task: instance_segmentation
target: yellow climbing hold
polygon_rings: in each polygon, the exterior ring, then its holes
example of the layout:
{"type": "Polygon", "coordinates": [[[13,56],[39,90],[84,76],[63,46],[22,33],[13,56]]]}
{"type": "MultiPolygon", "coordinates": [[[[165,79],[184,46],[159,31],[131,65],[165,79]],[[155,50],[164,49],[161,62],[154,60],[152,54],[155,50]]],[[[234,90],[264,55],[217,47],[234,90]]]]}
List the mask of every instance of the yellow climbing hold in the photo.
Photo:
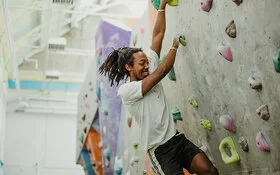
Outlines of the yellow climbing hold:
{"type": "Polygon", "coordinates": [[[222,159],[225,163],[225,164],[229,164],[237,162],[241,159],[240,158],[237,152],[233,141],[231,137],[229,136],[225,138],[221,141],[221,142],[219,146],[219,149],[221,153],[222,159]],[[227,148],[228,150],[229,148],[231,156],[230,154],[229,156],[226,151],[227,148]]]}
{"type": "Polygon", "coordinates": [[[203,128],[208,130],[211,131],[212,130],[212,126],[210,121],[205,119],[202,119],[201,118],[200,123],[203,127],[203,128]]]}
{"type": "Polygon", "coordinates": [[[169,0],[168,5],[173,6],[177,6],[178,4],[178,0],[169,0]]]}

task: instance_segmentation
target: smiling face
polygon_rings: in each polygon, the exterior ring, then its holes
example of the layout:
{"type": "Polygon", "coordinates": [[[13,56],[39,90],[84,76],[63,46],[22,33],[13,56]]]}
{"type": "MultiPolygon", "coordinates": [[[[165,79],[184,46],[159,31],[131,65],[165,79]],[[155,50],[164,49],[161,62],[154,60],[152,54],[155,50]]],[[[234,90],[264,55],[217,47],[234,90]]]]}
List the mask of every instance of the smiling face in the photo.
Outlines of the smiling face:
{"type": "Polygon", "coordinates": [[[129,71],[130,75],[130,81],[137,81],[142,80],[149,75],[149,64],[148,59],[145,53],[141,52],[137,52],[133,54],[133,58],[134,58],[133,62],[133,66],[126,64],[126,69],[129,71]]]}

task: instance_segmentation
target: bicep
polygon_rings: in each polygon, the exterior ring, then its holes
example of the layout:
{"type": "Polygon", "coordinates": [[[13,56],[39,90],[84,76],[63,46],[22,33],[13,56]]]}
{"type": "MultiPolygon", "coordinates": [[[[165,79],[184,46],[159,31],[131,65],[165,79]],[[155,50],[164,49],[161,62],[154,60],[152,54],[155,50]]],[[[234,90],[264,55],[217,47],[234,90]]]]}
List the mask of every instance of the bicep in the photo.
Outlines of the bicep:
{"type": "Polygon", "coordinates": [[[154,72],[142,80],[142,94],[143,96],[149,91],[158,83],[163,79],[165,75],[164,71],[163,71],[158,68],[154,71],[154,72]]]}
{"type": "Polygon", "coordinates": [[[151,47],[150,48],[157,53],[158,56],[160,56],[160,54],[162,46],[162,42],[164,35],[162,34],[158,34],[154,36],[153,35],[151,47]]]}

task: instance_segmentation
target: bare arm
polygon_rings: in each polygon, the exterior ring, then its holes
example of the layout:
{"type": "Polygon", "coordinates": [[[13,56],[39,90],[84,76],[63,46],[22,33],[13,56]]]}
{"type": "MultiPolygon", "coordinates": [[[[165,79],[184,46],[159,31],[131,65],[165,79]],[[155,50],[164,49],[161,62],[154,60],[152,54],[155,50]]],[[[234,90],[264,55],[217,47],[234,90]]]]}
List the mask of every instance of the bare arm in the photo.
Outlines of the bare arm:
{"type": "Polygon", "coordinates": [[[162,0],[158,11],[152,36],[152,44],[150,48],[158,54],[159,57],[160,55],[160,54],[162,46],[162,40],[163,40],[166,28],[166,22],[165,11],[166,5],[168,1],[169,0],[162,0]]]}
{"type": "Polygon", "coordinates": [[[155,71],[145,78],[143,79],[142,84],[142,94],[144,95],[151,89],[162,79],[163,79],[173,66],[175,60],[177,49],[179,45],[179,41],[178,38],[175,38],[173,42],[173,46],[172,47],[169,51],[166,58],[163,61],[155,70],[155,71]]]}

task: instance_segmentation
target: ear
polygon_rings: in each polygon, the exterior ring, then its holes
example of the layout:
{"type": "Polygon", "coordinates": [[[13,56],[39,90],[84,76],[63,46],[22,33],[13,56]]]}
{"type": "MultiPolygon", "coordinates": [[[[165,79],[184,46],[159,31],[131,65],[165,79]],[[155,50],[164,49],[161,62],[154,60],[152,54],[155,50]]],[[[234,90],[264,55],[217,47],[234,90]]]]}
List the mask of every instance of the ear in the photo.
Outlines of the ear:
{"type": "Polygon", "coordinates": [[[130,72],[131,70],[132,72],[132,66],[131,66],[127,64],[125,66],[126,70],[130,72]]]}

